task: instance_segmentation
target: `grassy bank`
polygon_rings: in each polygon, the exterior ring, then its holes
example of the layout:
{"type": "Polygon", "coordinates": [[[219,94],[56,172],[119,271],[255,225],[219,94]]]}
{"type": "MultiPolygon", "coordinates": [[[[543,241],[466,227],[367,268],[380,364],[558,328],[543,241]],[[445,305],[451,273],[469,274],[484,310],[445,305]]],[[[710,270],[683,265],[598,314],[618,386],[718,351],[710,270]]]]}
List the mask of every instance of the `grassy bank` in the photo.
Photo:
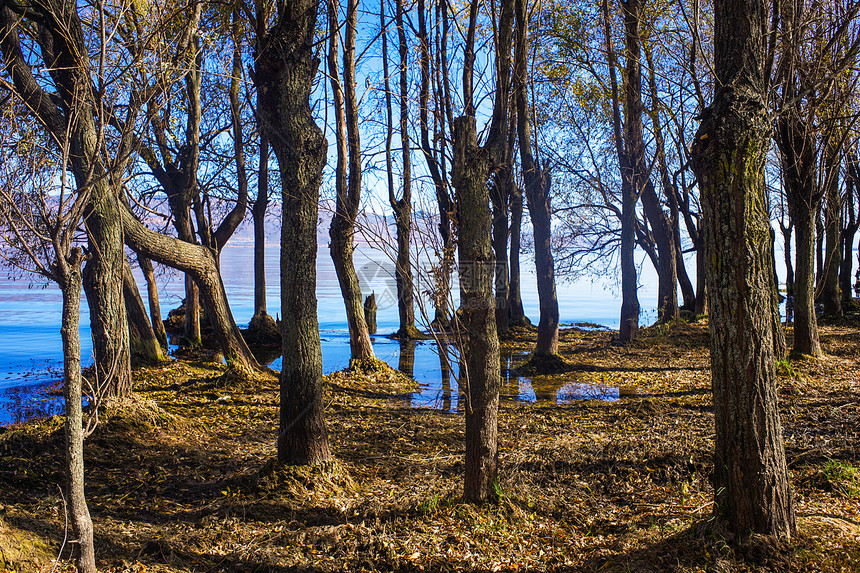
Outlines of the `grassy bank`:
{"type": "MultiPolygon", "coordinates": [[[[610,332],[562,331],[561,353],[572,369],[534,381],[546,397],[570,381],[620,387],[618,401],[585,400],[569,403],[503,401],[500,419],[501,467],[500,502],[480,508],[461,503],[463,415],[408,408],[411,382],[384,370],[367,376],[341,372],[329,377],[327,417],[337,463],[314,469],[277,468],[272,462],[278,418],[276,379],[236,380],[216,364],[181,362],[138,370],[136,403],[110,410],[86,443],[88,492],[101,571],[520,571],[860,571],[860,330],[849,326],[822,327],[822,342],[828,356],[819,361],[794,360],[780,364],[780,404],[800,530],[791,543],[779,548],[753,539],[741,548],[729,547],[711,525],[713,427],[706,325],[649,328],[639,342],[627,347],[613,345],[610,332]]],[[[4,431],[0,442],[0,569],[27,571],[50,566],[64,538],[61,420],[57,418],[4,431]],[[35,549],[23,556],[14,552],[23,539],[35,549]]],[[[522,333],[507,343],[511,349],[529,348],[531,334],[522,333]]]]}

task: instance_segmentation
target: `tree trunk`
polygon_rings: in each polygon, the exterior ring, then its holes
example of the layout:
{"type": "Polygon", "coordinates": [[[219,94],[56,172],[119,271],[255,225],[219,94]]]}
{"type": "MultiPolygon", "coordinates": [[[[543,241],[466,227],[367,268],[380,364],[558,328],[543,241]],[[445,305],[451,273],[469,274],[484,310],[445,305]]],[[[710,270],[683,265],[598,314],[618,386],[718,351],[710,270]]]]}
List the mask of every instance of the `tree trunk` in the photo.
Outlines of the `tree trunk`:
{"type": "Polygon", "coordinates": [[[710,313],[711,361],[716,431],[714,463],[715,510],[738,540],[754,533],[789,538],[796,528],[777,401],[774,365],[773,279],[769,241],[769,219],[764,170],[771,132],[767,110],[763,69],[767,41],[768,11],[765,0],[715,0],[715,65],[717,88],[711,108],[706,109],[693,146],[693,165],[701,190],[704,232],[708,255],[707,277],[710,313]]]}
{"type": "Polygon", "coordinates": [[[353,262],[355,224],[360,200],[361,187],[360,142],[358,130],[357,105],[355,94],[355,31],[357,8],[352,0],[348,3],[343,58],[343,84],[341,84],[338,66],[338,0],[329,0],[329,73],[334,99],[338,156],[336,171],[336,206],[330,229],[330,251],[345,304],[347,321],[350,335],[351,359],[360,361],[374,356],[371,340],[364,317],[363,301],[360,286],[353,262]]]}
{"type": "Polygon", "coordinates": [[[465,339],[461,351],[461,384],[465,389],[467,402],[465,439],[466,451],[464,496],[468,501],[481,502],[493,496],[498,468],[498,416],[500,381],[500,364],[499,345],[495,321],[495,299],[493,291],[495,259],[490,243],[491,219],[489,191],[486,182],[491,166],[488,154],[477,145],[475,117],[463,116],[454,121],[454,156],[452,180],[457,193],[459,232],[458,250],[459,254],[462,321],[465,339]]]}
{"type": "Polygon", "coordinates": [[[93,184],[91,199],[93,208],[86,220],[91,256],[84,267],[83,284],[89,309],[95,361],[95,374],[99,384],[108,384],[105,396],[124,397],[132,392],[129,336],[125,304],[123,296],[123,267],[125,263],[125,254],[122,247],[123,231],[116,205],[116,198],[113,191],[102,181],[93,184]]]}
{"type": "Polygon", "coordinates": [[[150,363],[163,361],[165,357],[154,330],[147,315],[146,309],[134,278],[130,265],[127,261],[124,267],[124,282],[123,286],[124,298],[128,319],[131,357],[150,363]]]}
{"type": "Polygon", "coordinates": [[[821,299],[824,315],[838,318],[843,316],[842,299],[839,283],[839,272],[842,261],[842,250],[840,238],[842,229],[842,201],[839,183],[840,153],[831,146],[825,150],[826,175],[824,184],[825,188],[826,207],[825,216],[825,258],[821,299]]]}
{"type": "Polygon", "coordinates": [[[513,184],[510,167],[503,166],[497,173],[490,185],[490,195],[492,206],[492,245],[496,261],[494,276],[496,320],[497,332],[500,337],[505,335],[509,328],[508,291],[509,287],[508,274],[508,255],[507,251],[508,233],[508,195],[507,191],[513,184]]]}
{"type": "Polygon", "coordinates": [[[66,412],[65,435],[66,465],[66,496],[68,503],[69,520],[71,524],[76,568],[82,573],[95,573],[96,569],[93,539],[93,526],[85,496],[82,396],[81,355],[79,332],[80,303],[82,286],[81,265],[83,257],[80,248],[74,248],[67,262],[57,265],[66,271],[59,273],[60,286],[63,297],[62,322],[61,330],[64,358],[64,392],[66,412]]]}
{"type": "Polygon", "coordinates": [[[158,289],[155,277],[154,270],[151,260],[144,256],[137,254],[137,260],[146,281],[151,325],[160,344],[165,351],[168,347],[168,341],[161,313],[158,289]]]}
{"type": "Polygon", "coordinates": [[[793,352],[818,357],[823,355],[820,345],[814,302],[815,284],[814,266],[815,254],[815,221],[817,213],[817,207],[811,210],[803,205],[796,205],[793,216],[796,238],[796,264],[794,290],[794,335],[793,352]]]}
{"type": "Polygon", "coordinates": [[[708,313],[708,306],[707,302],[708,298],[707,292],[706,271],[707,256],[705,251],[706,245],[700,231],[696,249],[696,264],[697,274],[696,301],[695,312],[697,316],[703,315],[708,313]]]}
{"type": "MultiPolygon", "coordinates": [[[[434,184],[439,220],[438,228],[441,240],[440,265],[435,275],[434,302],[435,313],[433,324],[438,328],[447,328],[450,314],[448,305],[450,293],[451,270],[453,266],[454,245],[451,234],[451,215],[454,207],[451,201],[443,175],[444,167],[440,168],[435,149],[430,143],[429,128],[430,68],[430,49],[427,33],[425,6],[424,0],[419,0],[418,5],[419,32],[418,33],[421,80],[419,94],[419,115],[421,148],[434,184]]],[[[444,54],[447,30],[447,15],[444,19],[443,38],[439,58],[444,54]]],[[[447,5],[437,5],[437,10],[447,13],[447,5]]],[[[439,122],[444,126],[445,113],[439,112],[439,122]]],[[[447,79],[447,67],[442,75],[447,79]]],[[[390,118],[390,102],[387,97],[390,118]]],[[[386,83],[388,75],[385,71],[386,83]]]]}
{"type": "Polygon", "coordinates": [[[660,201],[652,184],[647,181],[641,195],[644,210],[652,229],[658,254],[657,271],[661,298],[658,302],[658,322],[662,323],[680,319],[677,291],[677,255],[673,238],[671,225],[662,209],[660,201]]]}
{"type": "Polygon", "coordinates": [[[511,191],[510,261],[509,268],[510,279],[508,288],[509,298],[508,304],[509,308],[510,324],[514,326],[526,326],[530,323],[524,312],[520,289],[521,279],[520,265],[521,233],[523,210],[523,192],[514,185],[511,191]]]}
{"type": "Polygon", "coordinates": [[[627,79],[624,129],[626,134],[622,137],[619,88],[616,73],[616,60],[611,33],[608,0],[603,0],[604,36],[609,65],[613,119],[612,126],[621,179],[620,264],[622,299],[620,318],[619,341],[630,342],[637,337],[639,325],[639,303],[637,293],[637,274],[634,257],[637,225],[636,206],[639,194],[636,157],[644,160],[642,144],[641,66],[638,56],[638,13],[639,7],[638,0],[623,1],[627,46],[627,79]],[[641,145],[638,150],[631,147],[637,143],[641,145]]]}
{"type": "Polygon", "coordinates": [[[551,180],[549,174],[541,168],[533,153],[526,80],[528,72],[527,60],[528,46],[528,18],[525,0],[517,0],[515,9],[517,17],[515,71],[514,75],[517,113],[517,126],[521,163],[528,208],[533,228],[536,272],[540,313],[535,351],[536,357],[558,354],[558,338],[559,314],[554,275],[554,264],[551,241],[551,201],[550,192],[551,180]]]}
{"type": "Polygon", "coordinates": [[[200,289],[201,296],[206,306],[207,315],[217,340],[228,363],[239,371],[256,371],[261,368],[242,337],[231,313],[219,270],[212,250],[206,247],[189,243],[148,229],[125,207],[120,210],[127,244],[135,251],[149,258],[186,273],[200,289]]]}
{"type": "MultiPolygon", "coordinates": [[[[322,361],[316,304],[316,265],[319,192],[328,145],[312,114],[310,96],[319,62],[314,56],[314,38],[319,4],[317,0],[286,0],[276,23],[268,32],[257,31],[254,78],[258,93],[258,105],[263,127],[278,160],[282,193],[281,262],[281,298],[283,353],[283,365],[280,382],[280,424],[277,443],[278,461],[299,464],[320,464],[332,458],[325,421],[323,403],[322,361]]],[[[258,14],[258,21],[265,21],[265,16],[258,14]]]]}
{"type": "Polygon", "coordinates": [[[257,196],[251,211],[253,219],[254,239],[254,317],[258,318],[267,316],[266,284],[265,268],[266,270],[265,257],[266,243],[265,220],[268,203],[268,177],[269,147],[268,140],[265,135],[261,133],[260,142],[257,196]]]}
{"type": "Polygon", "coordinates": [[[855,200],[857,189],[858,175],[858,164],[856,156],[853,152],[848,152],[846,156],[847,171],[845,200],[843,205],[845,214],[843,228],[841,235],[841,241],[843,252],[839,275],[839,281],[842,298],[842,302],[846,303],[852,300],[852,291],[853,249],[854,237],[860,225],[860,219],[857,215],[855,200]]]}

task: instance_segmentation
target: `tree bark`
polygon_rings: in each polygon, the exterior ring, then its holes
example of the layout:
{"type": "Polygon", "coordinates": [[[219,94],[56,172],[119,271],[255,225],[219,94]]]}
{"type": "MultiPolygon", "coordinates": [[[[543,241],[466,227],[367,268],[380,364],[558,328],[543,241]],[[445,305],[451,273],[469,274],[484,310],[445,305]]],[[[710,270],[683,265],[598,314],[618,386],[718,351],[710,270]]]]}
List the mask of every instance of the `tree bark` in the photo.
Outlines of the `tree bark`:
{"type": "Polygon", "coordinates": [[[67,261],[58,264],[60,285],[63,298],[62,323],[61,331],[64,357],[64,392],[66,412],[65,435],[66,480],[69,520],[71,524],[76,568],[82,573],[96,573],[93,537],[93,526],[86,502],[84,468],[81,355],[79,332],[80,303],[82,286],[81,265],[83,258],[82,250],[74,247],[67,261]]]}
{"type": "Polygon", "coordinates": [[[153,267],[151,260],[144,256],[137,254],[137,260],[146,281],[151,325],[160,344],[165,351],[168,347],[168,341],[161,313],[159,295],[153,267]]]}
{"type": "MultiPolygon", "coordinates": [[[[285,2],[276,22],[268,31],[261,27],[257,30],[254,79],[258,94],[258,105],[263,127],[278,160],[282,192],[281,263],[281,298],[283,353],[283,365],[280,382],[280,423],[277,443],[278,461],[297,464],[320,464],[332,458],[324,416],[321,350],[316,305],[316,282],[317,224],[319,193],[326,156],[327,143],[312,114],[310,96],[319,63],[313,51],[319,1],[315,0],[294,0],[285,2]]],[[[265,22],[265,15],[258,13],[257,22],[265,22]]]]}
{"type": "Polygon", "coordinates": [[[510,162],[499,170],[490,185],[490,198],[492,206],[492,245],[495,257],[494,283],[497,332],[500,337],[505,335],[509,328],[508,291],[509,287],[508,272],[508,255],[507,251],[508,235],[508,191],[513,184],[510,162]]]}
{"type": "Polygon", "coordinates": [[[842,200],[839,183],[839,175],[841,155],[832,143],[825,151],[825,166],[826,172],[824,185],[826,202],[825,219],[825,252],[823,282],[820,299],[823,306],[824,315],[838,318],[843,316],[842,297],[839,280],[839,272],[842,261],[842,246],[841,242],[842,222],[842,200]]]}
{"type": "Polygon", "coordinates": [[[620,265],[622,298],[620,317],[619,338],[620,342],[631,342],[638,334],[640,309],[637,292],[637,274],[634,257],[637,224],[636,207],[639,196],[638,178],[636,174],[636,150],[631,148],[634,143],[641,142],[641,80],[639,59],[630,52],[631,47],[638,49],[638,0],[623,2],[627,43],[627,69],[628,81],[626,87],[627,99],[624,126],[626,135],[622,137],[619,88],[616,73],[616,58],[611,35],[608,0],[603,0],[604,33],[610,76],[613,122],[613,132],[621,177],[620,265]],[[639,136],[637,140],[637,126],[639,136]]]}
{"type": "Polygon", "coordinates": [[[265,260],[266,244],[265,219],[268,206],[268,175],[269,147],[268,140],[265,135],[261,133],[260,142],[257,195],[251,210],[253,219],[254,241],[254,317],[267,317],[266,282],[266,265],[265,260]]]}
{"type": "Polygon", "coordinates": [[[510,324],[514,326],[526,326],[530,323],[524,312],[520,289],[521,280],[520,261],[522,220],[523,212],[523,193],[515,184],[511,191],[511,210],[510,245],[509,284],[508,288],[509,298],[508,304],[509,308],[510,324]]]}
{"type": "Polygon", "coordinates": [[[207,247],[190,243],[150,230],[141,223],[128,208],[124,207],[120,212],[127,244],[138,253],[171,267],[184,272],[191,277],[199,288],[216,338],[228,363],[237,370],[252,372],[261,368],[242,337],[232,315],[214,253],[207,247]]]}
{"type": "MultiPolygon", "coordinates": [[[[438,227],[441,243],[441,249],[439,253],[439,266],[434,287],[434,305],[435,313],[433,323],[437,328],[446,328],[449,324],[449,306],[451,271],[453,263],[454,244],[451,231],[452,222],[451,218],[454,209],[444,176],[445,168],[440,166],[435,149],[430,143],[429,124],[429,104],[431,79],[430,46],[427,34],[426,15],[424,0],[419,0],[418,9],[419,33],[419,63],[421,74],[421,81],[419,91],[419,116],[421,148],[434,185],[439,219],[438,227]]],[[[439,61],[444,60],[445,46],[447,35],[447,4],[437,4],[437,11],[445,13],[443,20],[442,45],[438,52],[439,61]]],[[[440,111],[438,115],[437,130],[440,123],[444,127],[445,113],[440,111]]],[[[443,72],[443,77],[447,80],[447,66],[443,72]]],[[[447,91],[447,81],[443,87],[447,91]]]]}
{"type": "Polygon", "coordinates": [[[853,243],[855,234],[860,226],[860,219],[857,215],[855,200],[858,188],[857,186],[860,175],[856,155],[850,151],[846,156],[847,169],[845,201],[843,207],[846,217],[842,217],[844,222],[841,237],[841,243],[843,251],[839,274],[840,289],[843,303],[851,302],[852,298],[853,243]]]}
{"type": "Polygon", "coordinates": [[[360,202],[361,186],[361,156],[357,104],[355,89],[355,38],[357,18],[357,5],[354,0],[348,2],[345,26],[343,64],[343,83],[341,83],[338,65],[338,0],[329,0],[329,72],[335,108],[338,160],[336,170],[336,205],[330,228],[330,252],[345,304],[347,321],[350,335],[351,360],[362,360],[375,357],[364,315],[362,294],[353,261],[355,225],[360,202]]]}
{"type": "Polygon", "coordinates": [[[134,278],[130,265],[127,261],[124,267],[123,287],[125,304],[128,315],[129,334],[131,354],[132,358],[137,358],[149,363],[164,361],[164,353],[147,315],[146,309],[134,278]]]}
{"type": "Polygon", "coordinates": [[[493,496],[498,469],[498,412],[500,383],[501,379],[499,345],[495,321],[495,299],[493,291],[495,259],[490,243],[491,219],[489,191],[486,182],[492,165],[488,155],[478,144],[474,117],[464,116],[456,119],[454,125],[454,156],[452,181],[457,192],[459,232],[458,249],[459,253],[462,320],[461,325],[464,330],[464,343],[461,352],[461,383],[465,388],[467,398],[465,439],[466,445],[465,481],[464,497],[469,501],[482,502],[493,496]]]}
{"type": "Polygon", "coordinates": [[[769,244],[769,218],[764,178],[764,169],[771,132],[767,110],[763,66],[768,35],[768,9],[764,0],[715,0],[715,65],[717,88],[711,107],[705,110],[693,147],[693,164],[701,191],[704,229],[708,256],[707,276],[710,312],[711,364],[716,430],[714,463],[715,510],[738,540],[753,532],[788,539],[796,528],[778,408],[774,367],[773,277],[769,244]]]}

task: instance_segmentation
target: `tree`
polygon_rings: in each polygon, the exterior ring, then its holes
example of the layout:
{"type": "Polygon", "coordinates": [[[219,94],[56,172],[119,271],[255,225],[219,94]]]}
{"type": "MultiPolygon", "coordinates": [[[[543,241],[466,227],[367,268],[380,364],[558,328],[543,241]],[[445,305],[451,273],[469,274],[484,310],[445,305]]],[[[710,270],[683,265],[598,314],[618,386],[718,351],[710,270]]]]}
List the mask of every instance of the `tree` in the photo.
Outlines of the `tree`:
{"type": "MultiPolygon", "coordinates": [[[[73,553],[77,570],[83,573],[95,573],[96,569],[92,522],[85,495],[84,448],[85,429],[82,407],[83,384],[79,330],[80,304],[83,285],[82,266],[88,256],[80,244],[83,239],[79,230],[89,204],[91,185],[70,189],[68,180],[69,144],[64,142],[61,156],[36,151],[25,157],[17,157],[10,151],[16,147],[13,143],[29,143],[24,149],[38,149],[44,143],[33,141],[31,134],[40,128],[20,119],[26,114],[18,99],[12,118],[19,114],[14,126],[6,126],[3,141],[10,146],[3,150],[0,164],[6,168],[0,188],[0,233],[10,249],[2,255],[6,262],[55,282],[62,293],[63,392],[65,401],[64,443],[67,511],[72,533],[73,553]],[[59,173],[53,169],[50,165],[60,165],[59,173]]],[[[101,388],[95,387],[91,399],[97,407],[101,388]]]]}
{"type": "Polygon", "coordinates": [[[331,83],[335,116],[338,157],[336,171],[336,204],[330,228],[330,251],[346,308],[346,314],[350,337],[352,360],[360,361],[375,358],[369,332],[365,321],[361,291],[353,260],[355,225],[361,198],[361,161],[360,138],[358,126],[358,105],[355,87],[355,40],[358,11],[357,0],[350,0],[347,4],[344,39],[343,78],[342,83],[338,64],[339,22],[337,0],[328,0],[329,22],[329,76],[331,83]]]}
{"type": "Polygon", "coordinates": [[[510,82],[510,58],[513,30],[513,0],[503,0],[501,4],[496,45],[496,87],[492,118],[487,139],[483,146],[478,146],[473,88],[476,31],[479,8],[479,0],[473,0],[470,5],[468,29],[464,55],[463,86],[464,114],[454,120],[452,182],[457,194],[458,242],[463,339],[460,379],[466,394],[466,453],[464,498],[474,502],[483,502],[493,496],[498,467],[498,413],[500,382],[500,366],[499,345],[495,319],[495,298],[493,288],[495,272],[495,259],[490,240],[492,222],[488,182],[491,175],[504,159],[507,130],[508,95],[510,82]]]}
{"type": "Polygon", "coordinates": [[[321,349],[316,306],[316,235],[320,184],[328,145],[312,114],[310,97],[319,62],[313,53],[319,0],[289,0],[279,2],[273,25],[267,27],[268,18],[265,5],[259,2],[254,13],[256,34],[254,79],[263,132],[268,138],[279,164],[282,194],[281,263],[281,296],[283,365],[280,380],[280,421],[277,445],[278,461],[299,464],[319,464],[332,459],[324,416],[321,349]]]}
{"type": "Polygon", "coordinates": [[[715,511],[737,538],[754,533],[790,538],[796,527],[777,402],[774,362],[773,282],[767,198],[764,185],[764,168],[771,132],[767,109],[767,94],[770,70],[766,68],[769,31],[766,0],[715,0],[715,65],[716,90],[711,106],[705,110],[693,148],[693,167],[698,178],[703,204],[703,223],[709,260],[707,275],[710,314],[711,366],[716,434],[714,461],[715,511]]]}
{"type": "MultiPolygon", "coordinates": [[[[87,39],[76,4],[68,0],[50,0],[35,7],[21,5],[14,0],[6,0],[0,6],[0,48],[3,54],[3,69],[9,80],[3,87],[16,95],[51,136],[54,145],[68,145],[72,172],[79,188],[91,186],[88,194],[89,206],[86,216],[90,257],[83,271],[83,283],[90,311],[97,378],[104,380],[110,378],[109,395],[124,396],[131,392],[130,352],[123,294],[123,268],[125,257],[122,246],[122,232],[113,177],[122,171],[126,163],[121,144],[115,162],[104,155],[104,107],[95,90],[106,78],[94,78],[87,39]],[[33,65],[48,70],[48,74],[34,74],[33,65]],[[22,47],[22,36],[30,54],[25,56],[22,47]]],[[[134,93],[129,106],[129,114],[135,114],[139,94],[134,93]]]]}
{"type": "Polygon", "coordinates": [[[517,131],[521,164],[526,198],[534,235],[535,262],[540,312],[536,346],[534,352],[535,357],[555,356],[558,352],[558,337],[559,315],[555,284],[555,273],[551,241],[551,176],[533,150],[527,88],[528,23],[528,13],[525,0],[516,0],[516,50],[514,79],[516,88],[517,131]]]}

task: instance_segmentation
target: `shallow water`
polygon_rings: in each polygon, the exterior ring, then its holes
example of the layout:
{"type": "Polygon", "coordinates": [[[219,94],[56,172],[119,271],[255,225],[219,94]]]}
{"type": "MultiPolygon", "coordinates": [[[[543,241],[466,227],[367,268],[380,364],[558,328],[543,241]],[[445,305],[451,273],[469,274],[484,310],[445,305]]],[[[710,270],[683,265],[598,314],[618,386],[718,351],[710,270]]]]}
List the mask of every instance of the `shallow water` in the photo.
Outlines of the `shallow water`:
{"type": "MultiPolygon", "coordinates": [[[[20,422],[31,418],[61,413],[62,349],[60,335],[61,295],[56,287],[34,288],[26,278],[14,281],[0,275],[0,425],[20,422]]],[[[414,377],[423,389],[409,398],[409,405],[416,408],[433,408],[456,412],[459,407],[455,359],[446,375],[434,341],[423,341],[401,348],[400,342],[379,335],[372,338],[378,358],[414,377]]],[[[317,292],[324,372],[328,374],[348,366],[350,351],[343,303],[327,247],[319,249],[317,264],[318,279],[317,292]]],[[[558,297],[562,323],[587,322],[617,329],[620,302],[612,285],[585,281],[558,284],[558,297]]],[[[393,265],[387,256],[365,246],[357,248],[355,261],[364,294],[375,293],[379,307],[378,332],[386,335],[398,327],[393,265]]],[[[224,280],[232,310],[239,324],[245,327],[253,312],[253,248],[248,240],[228,245],[221,256],[224,280]]],[[[597,387],[571,382],[560,388],[547,388],[541,383],[511,375],[503,363],[503,394],[509,399],[530,401],[547,399],[563,403],[580,399],[618,399],[618,389],[597,387]]],[[[182,296],[182,279],[176,274],[162,268],[159,280],[162,313],[166,313],[180,304],[182,296]]],[[[279,313],[277,244],[267,249],[267,294],[270,315],[279,313]]],[[[522,296],[526,313],[537,323],[538,307],[534,276],[524,263],[522,296]]],[[[649,301],[656,299],[655,282],[646,276],[639,297],[645,311],[640,320],[644,324],[654,320],[655,311],[649,301]]],[[[85,301],[81,305],[82,363],[86,366],[92,363],[88,311],[85,301]]],[[[271,364],[274,369],[280,369],[280,358],[271,364]]],[[[145,294],[145,284],[138,274],[138,282],[145,294]]]]}

